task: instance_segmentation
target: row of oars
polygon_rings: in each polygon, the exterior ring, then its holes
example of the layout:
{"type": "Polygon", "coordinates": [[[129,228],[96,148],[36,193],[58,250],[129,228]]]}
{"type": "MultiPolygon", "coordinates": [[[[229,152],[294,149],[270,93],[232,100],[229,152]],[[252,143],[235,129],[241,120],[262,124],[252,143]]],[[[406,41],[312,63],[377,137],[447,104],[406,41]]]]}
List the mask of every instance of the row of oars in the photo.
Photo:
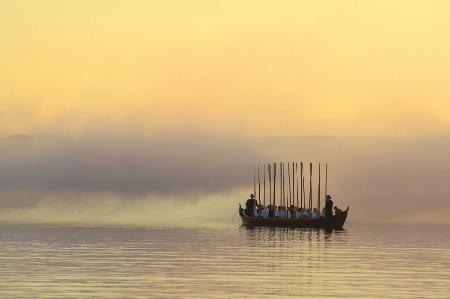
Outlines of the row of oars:
{"type": "MultiPolygon", "coordinates": [[[[313,163],[309,163],[309,182],[308,205],[306,202],[306,193],[305,182],[306,170],[303,162],[282,162],[278,163],[268,163],[262,164],[263,181],[262,202],[261,199],[261,187],[260,164],[254,166],[254,194],[259,204],[266,205],[266,198],[269,205],[276,205],[277,194],[276,189],[277,182],[280,188],[278,196],[280,205],[285,207],[294,206],[302,208],[307,208],[311,210],[313,206],[313,163]],[[269,180],[268,196],[266,196],[266,172],[269,180]],[[286,164],[287,166],[287,177],[288,181],[286,184],[286,164]],[[256,189],[256,180],[258,184],[258,193],[256,189]],[[277,170],[280,172],[277,178],[277,170]],[[300,175],[297,173],[300,168],[300,175]]],[[[320,212],[321,204],[321,162],[318,165],[318,183],[317,207],[320,212]]],[[[327,194],[328,165],[325,163],[325,183],[324,202],[327,194]]]]}

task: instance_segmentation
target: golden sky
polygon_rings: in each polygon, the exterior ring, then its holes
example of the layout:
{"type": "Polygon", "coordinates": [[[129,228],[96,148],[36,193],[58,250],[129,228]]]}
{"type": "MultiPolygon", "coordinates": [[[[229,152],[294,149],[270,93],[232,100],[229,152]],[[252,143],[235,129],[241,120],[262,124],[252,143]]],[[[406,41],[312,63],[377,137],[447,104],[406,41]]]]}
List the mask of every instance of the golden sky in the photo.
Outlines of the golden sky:
{"type": "Polygon", "coordinates": [[[111,129],[151,134],[179,130],[204,130],[221,133],[235,133],[260,136],[271,135],[383,135],[406,136],[447,134],[450,130],[450,1],[344,1],[308,1],[274,0],[251,1],[171,0],[163,1],[41,0],[37,1],[2,0],[0,4],[0,135],[56,133],[61,134],[77,134],[84,131],[111,129]]]}

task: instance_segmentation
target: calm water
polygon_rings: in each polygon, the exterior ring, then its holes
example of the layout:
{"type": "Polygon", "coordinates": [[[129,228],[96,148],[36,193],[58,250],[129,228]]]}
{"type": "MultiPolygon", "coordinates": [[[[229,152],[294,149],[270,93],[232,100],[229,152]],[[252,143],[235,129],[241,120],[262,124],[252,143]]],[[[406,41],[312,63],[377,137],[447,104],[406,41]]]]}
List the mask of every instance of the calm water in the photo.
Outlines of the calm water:
{"type": "Polygon", "coordinates": [[[434,226],[427,227],[405,226],[373,226],[352,224],[344,231],[328,233],[322,230],[297,230],[263,228],[250,230],[235,224],[225,228],[145,228],[0,225],[0,298],[185,298],[246,298],[306,297],[325,298],[335,297],[374,298],[450,298],[450,227],[434,226]]]}

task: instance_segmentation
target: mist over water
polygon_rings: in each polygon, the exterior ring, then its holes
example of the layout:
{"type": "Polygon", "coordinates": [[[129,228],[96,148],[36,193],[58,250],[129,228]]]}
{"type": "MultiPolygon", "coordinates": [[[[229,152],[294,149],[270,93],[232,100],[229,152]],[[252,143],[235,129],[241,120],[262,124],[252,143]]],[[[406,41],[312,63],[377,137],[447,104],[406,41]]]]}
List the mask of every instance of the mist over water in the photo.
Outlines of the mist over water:
{"type": "MultiPolygon", "coordinates": [[[[0,143],[0,217],[2,221],[44,223],[127,224],[149,224],[225,222],[234,217],[238,203],[244,203],[248,195],[253,189],[253,166],[257,163],[288,161],[314,162],[313,185],[317,184],[317,162],[327,162],[329,170],[328,190],[333,196],[336,204],[344,208],[350,204],[351,210],[349,221],[366,222],[408,222],[449,223],[450,210],[447,200],[450,188],[447,182],[450,175],[450,143],[446,139],[343,137],[254,138],[234,137],[220,138],[206,135],[158,137],[130,136],[85,136],[61,138],[38,136],[2,139],[0,143]]],[[[318,197],[314,186],[313,199],[318,197]]]]}
{"type": "Polygon", "coordinates": [[[240,138],[216,139],[204,136],[194,143],[182,139],[138,138],[113,138],[99,139],[84,137],[64,139],[31,138],[5,139],[0,142],[0,240],[0,297],[5,298],[124,298],[168,297],[173,298],[230,298],[340,297],[351,298],[449,298],[449,211],[447,198],[450,156],[450,144],[442,140],[320,137],[286,138],[240,138]],[[329,162],[328,189],[339,207],[350,205],[350,213],[343,231],[296,229],[243,228],[236,210],[253,189],[253,168],[255,164],[275,161],[315,162],[313,185],[317,183],[317,162],[329,162]]]}

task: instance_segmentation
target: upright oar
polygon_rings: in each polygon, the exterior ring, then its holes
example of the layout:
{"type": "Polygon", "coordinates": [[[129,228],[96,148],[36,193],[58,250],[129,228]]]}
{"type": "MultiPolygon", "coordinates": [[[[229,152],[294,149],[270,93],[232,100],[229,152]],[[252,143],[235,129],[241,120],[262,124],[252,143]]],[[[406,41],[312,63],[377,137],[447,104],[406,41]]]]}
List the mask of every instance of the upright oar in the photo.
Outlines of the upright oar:
{"type": "Polygon", "coordinates": [[[282,189],[280,191],[282,194],[282,202],[281,206],[284,206],[285,204],[285,168],[284,163],[281,163],[281,168],[282,175],[281,173],[282,185],[281,183],[282,189]]]}
{"type": "Polygon", "coordinates": [[[274,180],[273,195],[273,204],[275,207],[276,203],[275,201],[276,197],[276,163],[273,163],[274,169],[274,175],[273,173],[274,177],[273,176],[274,180]]]}
{"type": "Polygon", "coordinates": [[[298,177],[298,164],[296,161],[295,165],[296,177],[296,203],[298,209],[299,206],[299,194],[298,177]]]}
{"type": "Polygon", "coordinates": [[[280,169],[280,206],[283,206],[283,193],[284,185],[283,187],[284,179],[284,170],[283,163],[281,162],[279,163],[280,169]]]}
{"type": "Polygon", "coordinates": [[[253,194],[256,198],[256,176],[255,172],[256,170],[256,166],[254,166],[254,190],[253,194]]]}
{"type": "Polygon", "coordinates": [[[295,187],[294,180],[295,176],[294,167],[294,162],[292,162],[292,201],[291,205],[294,206],[295,204],[295,187]]]}
{"type": "Polygon", "coordinates": [[[281,206],[287,206],[287,200],[288,198],[286,192],[286,183],[285,179],[286,173],[285,168],[285,164],[283,161],[283,205],[281,206]]]}
{"type": "Polygon", "coordinates": [[[265,207],[266,204],[266,200],[265,202],[266,196],[266,190],[265,186],[266,180],[266,165],[264,162],[263,167],[263,203],[265,207]]]}
{"type": "Polygon", "coordinates": [[[324,196],[325,194],[325,200],[327,195],[328,195],[327,190],[327,183],[328,169],[327,162],[326,164],[326,171],[325,176],[326,174],[325,179],[325,192],[324,196]]]}
{"type": "Polygon", "coordinates": [[[305,177],[302,177],[303,195],[303,208],[306,209],[306,196],[305,181],[305,177]]]}
{"type": "Polygon", "coordinates": [[[319,162],[318,174],[319,178],[318,176],[318,200],[317,207],[319,211],[320,214],[320,205],[321,189],[321,165],[319,162]]]}
{"type": "Polygon", "coordinates": [[[313,209],[312,208],[312,163],[310,163],[310,181],[309,198],[309,210],[313,209]]]}
{"type": "Polygon", "coordinates": [[[268,166],[269,182],[269,204],[271,204],[272,188],[272,176],[271,169],[271,165],[269,162],[268,166]]]}
{"type": "Polygon", "coordinates": [[[304,196],[303,198],[304,192],[304,186],[303,179],[304,181],[303,170],[303,162],[300,163],[301,180],[300,183],[301,183],[300,198],[301,196],[300,200],[301,208],[305,207],[304,206],[304,196]]]}
{"type": "Polygon", "coordinates": [[[289,196],[289,204],[288,202],[287,206],[290,206],[291,202],[291,187],[290,172],[290,164],[288,161],[287,165],[288,163],[288,186],[289,194],[288,192],[289,196]]]}
{"type": "Polygon", "coordinates": [[[261,205],[261,201],[260,198],[261,200],[260,193],[261,189],[260,178],[260,171],[259,162],[258,165],[258,170],[257,168],[258,172],[258,201],[259,205],[261,205]]]}

